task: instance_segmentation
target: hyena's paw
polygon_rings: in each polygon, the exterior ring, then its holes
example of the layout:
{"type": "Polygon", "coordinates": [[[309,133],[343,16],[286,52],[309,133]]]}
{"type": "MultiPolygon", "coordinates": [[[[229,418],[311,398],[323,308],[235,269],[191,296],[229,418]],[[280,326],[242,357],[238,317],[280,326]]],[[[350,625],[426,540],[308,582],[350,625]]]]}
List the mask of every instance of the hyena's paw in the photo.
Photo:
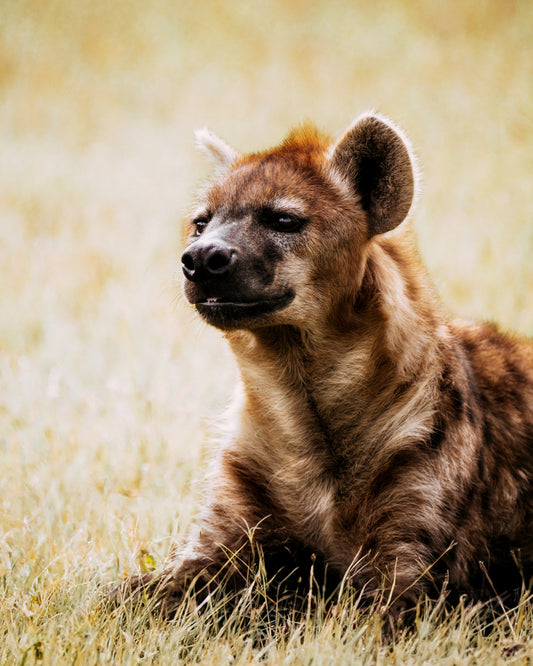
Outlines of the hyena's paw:
{"type": "Polygon", "coordinates": [[[138,605],[144,602],[152,596],[157,585],[157,581],[153,573],[146,573],[129,576],[122,582],[111,590],[107,596],[107,600],[111,605],[118,606],[126,604],[138,605]]]}
{"type": "Polygon", "coordinates": [[[108,597],[108,601],[116,606],[132,606],[137,607],[143,605],[149,606],[152,612],[168,620],[174,618],[184,598],[186,589],[183,581],[176,576],[174,571],[157,573],[148,573],[130,576],[112,590],[108,597]]]}
{"type": "Polygon", "coordinates": [[[419,600],[419,596],[415,594],[404,593],[401,598],[397,599],[391,604],[386,604],[377,610],[382,622],[381,628],[382,638],[385,643],[392,642],[398,634],[412,631],[415,625],[417,606],[419,600]]]}

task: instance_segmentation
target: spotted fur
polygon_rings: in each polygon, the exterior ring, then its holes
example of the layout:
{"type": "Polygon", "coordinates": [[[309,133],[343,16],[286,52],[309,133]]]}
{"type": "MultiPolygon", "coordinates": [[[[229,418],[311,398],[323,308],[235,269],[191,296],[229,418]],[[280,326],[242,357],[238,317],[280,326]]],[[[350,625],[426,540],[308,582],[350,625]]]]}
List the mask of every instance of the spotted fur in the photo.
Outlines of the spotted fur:
{"type": "Polygon", "coordinates": [[[422,595],[439,593],[446,578],[452,591],[479,598],[496,587],[502,594],[528,583],[533,561],[533,349],[532,343],[500,332],[493,325],[451,321],[440,310],[416,251],[406,219],[417,190],[416,166],[406,137],[385,118],[369,114],[358,119],[334,145],[311,126],[296,129],[275,149],[242,157],[210,133],[204,136],[208,150],[219,160],[221,172],[187,227],[188,247],[184,254],[185,295],[207,322],[223,330],[240,367],[240,381],[211,473],[205,507],[186,546],[154,580],[163,606],[170,613],[192,580],[216,580],[223,568],[227,584],[244,585],[255,543],[263,547],[268,573],[288,585],[299,578],[315,554],[336,581],[344,576],[367,596],[386,589],[391,614],[422,595]],[[238,552],[228,569],[227,555],[238,552]]]}

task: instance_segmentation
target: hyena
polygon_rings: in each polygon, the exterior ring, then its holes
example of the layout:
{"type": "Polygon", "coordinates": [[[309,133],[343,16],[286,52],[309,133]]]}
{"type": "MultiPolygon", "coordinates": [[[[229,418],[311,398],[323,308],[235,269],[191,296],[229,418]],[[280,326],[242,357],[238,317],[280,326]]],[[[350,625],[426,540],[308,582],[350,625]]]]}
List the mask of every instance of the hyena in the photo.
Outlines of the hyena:
{"type": "Polygon", "coordinates": [[[308,578],[309,567],[321,563],[336,580],[344,579],[367,598],[385,590],[386,610],[394,617],[424,594],[438,593],[445,581],[450,590],[475,598],[515,590],[529,583],[533,559],[533,345],[499,330],[491,324],[449,320],[441,311],[415,249],[406,220],[417,193],[416,165],[408,140],[394,124],[377,114],[360,116],[336,144],[310,125],[297,128],[275,149],[242,156],[208,130],[199,131],[198,140],[217,162],[217,176],[187,224],[187,247],[182,256],[185,296],[203,319],[224,334],[238,362],[240,376],[224,437],[213,464],[205,506],[188,541],[160,573],[128,580],[126,589],[151,589],[167,615],[175,611],[190,583],[244,585],[257,547],[261,547],[267,573],[286,587],[308,578]]]}

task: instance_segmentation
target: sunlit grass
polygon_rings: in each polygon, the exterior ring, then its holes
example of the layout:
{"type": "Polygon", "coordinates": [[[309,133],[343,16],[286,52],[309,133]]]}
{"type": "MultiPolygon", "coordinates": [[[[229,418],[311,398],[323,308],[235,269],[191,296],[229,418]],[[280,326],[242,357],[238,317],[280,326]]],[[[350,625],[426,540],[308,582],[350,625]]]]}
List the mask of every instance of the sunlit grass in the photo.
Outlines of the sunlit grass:
{"type": "Polygon", "coordinates": [[[374,106],[404,126],[416,146],[424,170],[422,199],[415,220],[423,254],[448,310],[462,315],[492,318],[523,333],[533,334],[533,240],[531,179],[533,172],[533,5],[528,2],[328,2],[225,2],[6,0],[0,3],[0,548],[0,663],[176,663],[178,658],[208,663],[247,663],[262,659],[275,663],[497,664],[507,640],[531,644],[532,615],[527,605],[482,633],[476,611],[462,611],[418,621],[418,632],[383,646],[375,619],[347,599],[330,612],[314,612],[308,621],[274,622],[261,646],[253,638],[260,625],[241,626],[238,613],[217,634],[209,617],[187,617],[170,627],[140,614],[112,612],[101,603],[110,585],[151,562],[161,565],[174,543],[183,539],[201,498],[201,473],[213,420],[229,396],[236,368],[219,335],[196,320],[179,295],[180,222],[209,168],[193,150],[192,129],[207,123],[239,149],[257,149],[280,140],[290,126],[308,117],[335,135],[360,111],[374,106]]]}

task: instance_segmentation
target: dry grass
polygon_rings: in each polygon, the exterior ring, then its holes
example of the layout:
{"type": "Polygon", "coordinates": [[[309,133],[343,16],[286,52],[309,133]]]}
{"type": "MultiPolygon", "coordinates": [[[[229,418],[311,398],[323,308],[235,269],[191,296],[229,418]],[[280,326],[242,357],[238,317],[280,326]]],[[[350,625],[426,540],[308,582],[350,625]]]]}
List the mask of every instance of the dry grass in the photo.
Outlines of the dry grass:
{"type": "MultiPolygon", "coordinates": [[[[307,117],[336,132],[361,110],[375,106],[408,129],[424,167],[425,192],[415,220],[423,254],[450,311],[490,319],[532,335],[533,167],[533,5],[526,0],[427,3],[423,0],[284,2],[133,0],[0,0],[0,300],[0,582],[4,588],[0,612],[0,663],[162,663],[195,660],[201,663],[426,664],[498,664],[507,639],[532,644],[533,615],[526,605],[481,634],[478,614],[460,610],[448,617],[421,614],[418,633],[383,647],[374,619],[346,600],[327,615],[275,623],[259,643],[253,639],[259,624],[242,625],[242,616],[255,611],[248,597],[224,626],[187,615],[172,628],[134,614],[115,615],[100,605],[106,586],[141,566],[146,551],[160,564],[174,540],[181,539],[195,511],[210,416],[224,405],[234,377],[233,363],[217,333],[202,326],[182,303],[175,274],[180,250],[180,220],[207,168],[193,150],[192,129],[207,123],[238,148],[258,148],[279,140],[289,126],[307,117]]],[[[524,651],[506,661],[530,663],[524,651]]]]}

